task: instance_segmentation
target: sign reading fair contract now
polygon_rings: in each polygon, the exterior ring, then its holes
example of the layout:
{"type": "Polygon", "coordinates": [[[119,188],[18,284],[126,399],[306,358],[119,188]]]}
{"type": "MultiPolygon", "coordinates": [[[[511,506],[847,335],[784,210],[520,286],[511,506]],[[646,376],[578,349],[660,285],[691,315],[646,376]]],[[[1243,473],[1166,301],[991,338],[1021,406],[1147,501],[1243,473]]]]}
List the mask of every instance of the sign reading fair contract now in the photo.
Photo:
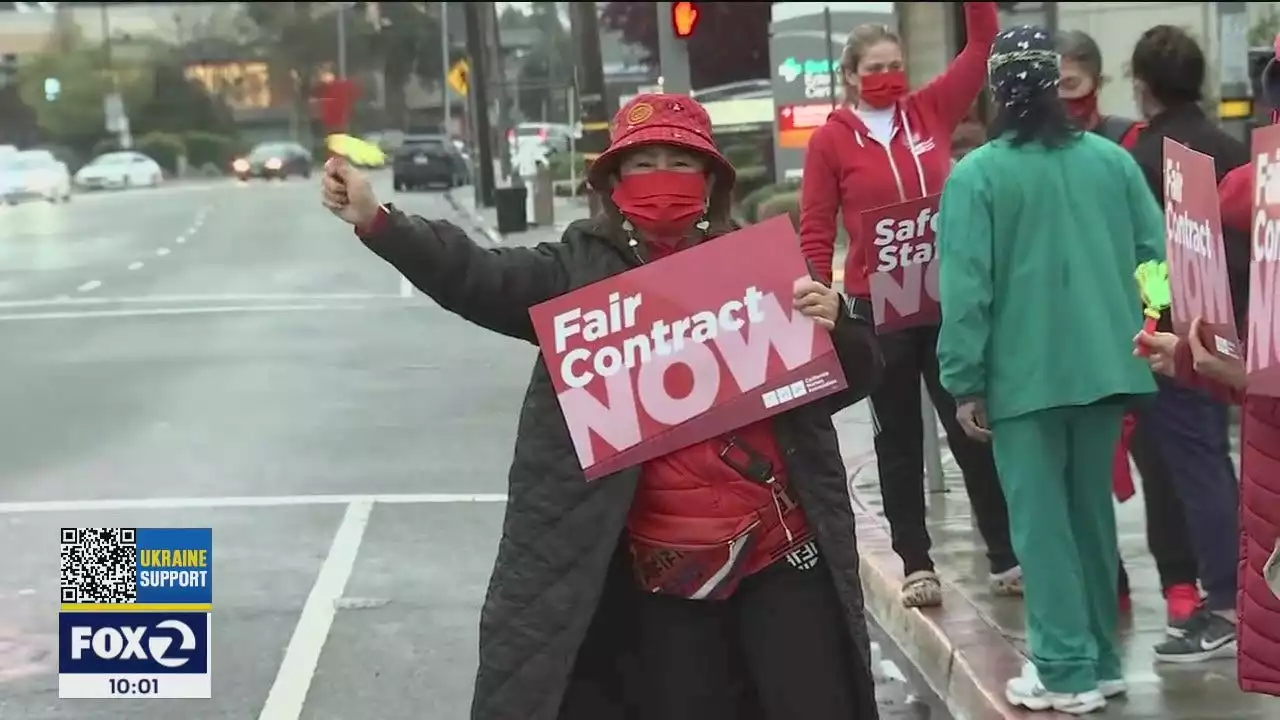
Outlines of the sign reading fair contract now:
{"type": "Polygon", "coordinates": [[[1280,125],[1270,125],[1253,131],[1254,175],[1254,218],[1252,232],[1249,323],[1246,344],[1246,364],[1249,393],[1280,398],[1280,125]]]}
{"type": "Polygon", "coordinates": [[[810,277],[792,224],[785,215],[713,240],[532,307],[531,318],[582,468],[589,481],[843,390],[847,384],[828,332],[792,308],[796,282],[810,277]]]}
{"type": "Polygon", "coordinates": [[[935,239],[940,195],[931,196],[865,211],[862,215],[863,237],[872,238],[874,257],[869,257],[867,264],[871,271],[869,279],[877,331],[892,331],[917,326],[938,325],[941,321],[941,313],[935,239]]]}
{"type": "Polygon", "coordinates": [[[1211,338],[1204,338],[1206,345],[1220,355],[1242,358],[1232,302],[1221,227],[1219,199],[1213,158],[1190,149],[1166,137],[1163,146],[1164,165],[1166,240],[1174,331],[1185,337],[1192,320],[1198,316],[1203,318],[1211,338]]]}

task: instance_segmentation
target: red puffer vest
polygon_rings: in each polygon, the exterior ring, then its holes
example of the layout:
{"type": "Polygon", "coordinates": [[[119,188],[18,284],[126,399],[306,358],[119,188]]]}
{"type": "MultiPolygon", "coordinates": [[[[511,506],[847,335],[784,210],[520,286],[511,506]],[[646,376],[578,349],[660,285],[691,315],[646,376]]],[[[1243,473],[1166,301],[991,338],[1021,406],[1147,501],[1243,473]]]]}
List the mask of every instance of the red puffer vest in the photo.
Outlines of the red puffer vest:
{"type": "Polygon", "coordinates": [[[731,594],[741,579],[766,567],[808,544],[812,537],[802,510],[791,499],[783,464],[769,421],[762,421],[735,431],[732,436],[704,441],[647,462],[642,469],[639,487],[631,508],[628,524],[636,576],[643,590],[696,599],[721,599],[731,594]],[[748,477],[759,470],[758,480],[748,477]]]}
{"type": "MultiPolygon", "coordinates": [[[[1247,691],[1280,695],[1280,582],[1267,576],[1269,562],[1280,562],[1276,555],[1280,553],[1280,400],[1258,396],[1245,398],[1242,437],[1241,530],[1240,574],[1238,595],[1239,629],[1238,663],[1241,687],[1247,691]]],[[[1280,573],[1280,569],[1271,568],[1271,573],[1280,573]]]]}

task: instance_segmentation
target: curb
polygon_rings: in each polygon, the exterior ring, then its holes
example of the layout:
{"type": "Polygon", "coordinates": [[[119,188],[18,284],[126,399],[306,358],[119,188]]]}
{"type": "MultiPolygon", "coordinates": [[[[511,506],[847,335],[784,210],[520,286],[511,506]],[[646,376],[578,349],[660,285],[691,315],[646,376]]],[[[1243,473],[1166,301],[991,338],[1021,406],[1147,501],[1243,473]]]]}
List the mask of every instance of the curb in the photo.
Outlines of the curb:
{"type": "Polygon", "coordinates": [[[474,209],[466,206],[459,202],[454,196],[452,190],[446,190],[443,195],[447,203],[452,207],[454,211],[466,217],[475,230],[481,234],[493,245],[500,245],[504,242],[505,238],[497,229],[488,224],[480,213],[474,209]]]}
{"type": "Polygon", "coordinates": [[[1021,672],[1025,657],[954,584],[942,579],[944,602],[942,607],[923,609],[903,607],[900,601],[900,589],[904,579],[899,558],[893,550],[887,523],[852,490],[852,477],[875,458],[873,454],[860,464],[852,463],[850,497],[854,514],[865,607],[958,720],[1065,720],[1071,716],[1059,713],[1030,712],[1010,705],[1004,699],[1004,683],[1021,672]]]}

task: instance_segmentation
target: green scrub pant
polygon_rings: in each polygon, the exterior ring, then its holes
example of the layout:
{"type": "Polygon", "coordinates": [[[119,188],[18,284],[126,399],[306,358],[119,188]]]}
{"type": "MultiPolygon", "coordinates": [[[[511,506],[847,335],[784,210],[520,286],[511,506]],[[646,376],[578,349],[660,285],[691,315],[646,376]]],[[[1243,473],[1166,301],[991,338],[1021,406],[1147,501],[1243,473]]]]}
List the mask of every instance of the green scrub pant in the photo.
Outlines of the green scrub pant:
{"type": "Polygon", "coordinates": [[[1087,406],[1053,408],[995,422],[992,427],[995,456],[1009,508],[1013,546],[1023,570],[1029,645],[1033,661],[1047,690],[1064,694],[1095,690],[1099,681],[1123,678],[1118,643],[1118,545],[1113,501],[1112,460],[1120,438],[1124,407],[1117,403],[1106,402],[1087,406]]]}

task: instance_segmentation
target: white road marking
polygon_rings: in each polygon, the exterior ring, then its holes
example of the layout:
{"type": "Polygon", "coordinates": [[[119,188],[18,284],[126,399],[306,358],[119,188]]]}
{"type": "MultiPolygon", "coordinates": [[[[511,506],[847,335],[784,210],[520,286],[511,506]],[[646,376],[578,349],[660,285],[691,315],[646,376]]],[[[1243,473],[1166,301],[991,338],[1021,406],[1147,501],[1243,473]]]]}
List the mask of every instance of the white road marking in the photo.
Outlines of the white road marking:
{"type": "Polygon", "coordinates": [[[359,494],[207,497],[71,500],[0,502],[0,515],[64,512],[91,512],[148,510],[293,507],[321,505],[349,505],[361,503],[407,505],[418,504],[475,504],[504,503],[508,499],[505,493],[464,494],[460,493],[426,493],[422,494],[359,494]]]}
{"type": "Polygon", "coordinates": [[[138,270],[144,267],[144,263],[140,261],[136,261],[127,265],[127,269],[132,271],[134,270],[138,270]]]}
{"type": "Polygon", "coordinates": [[[175,240],[176,245],[177,244],[183,244],[186,242],[187,238],[184,236],[178,236],[175,240]]]}
{"type": "Polygon", "coordinates": [[[98,280],[93,280],[86,282],[77,288],[79,292],[90,292],[102,286],[102,282],[98,280]]]}
{"type": "Polygon", "coordinates": [[[257,302],[295,302],[370,301],[400,299],[399,295],[380,293],[376,294],[356,293],[336,293],[332,294],[262,294],[218,295],[167,295],[145,296],[74,298],[65,295],[51,299],[0,301],[0,309],[35,308],[66,306],[129,304],[183,304],[212,302],[234,304],[257,302]]]}
{"type": "Polygon", "coordinates": [[[199,229],[199,225],[193,225],[187,229],[186,235],[190,236],[195,234],[199,229]]]}
{"type": "Polygon", "coordinates": [[[162,257],[169,255],[171,251],[165,247],[161,247],[156,250],[156,255],[162,257]]]}
{"type": "Polygon", "coordinates": [[[341,598],[354,567],[373,506],[370,502],[357,502],[348,505],[342,521],[334,537],[328,554],[321,566],[314,585],[305,603],[275,679],[258,720],[296,720],[301,716],[308,692],[337,611],[336,602],[341,598]]]}
{"type": "Polygon", "coordinates": [[[399,297],[406,298],[413,297],[415,289],[411,282],[406,278],[402,276],[399,285],[399,297]]]}
{"type": "Polygon", "coordinates": [[[41,312],[0,314],[0,322],[44,320],[76,320],[100,318],[117,318],[196,315],[239,313],[285,312],[326,311],[341,311],[364,310],[365,306],[353,305],[252,305],[248,306],[225,306],[178,308],[160,308],[50,312],[41,312]]]}

